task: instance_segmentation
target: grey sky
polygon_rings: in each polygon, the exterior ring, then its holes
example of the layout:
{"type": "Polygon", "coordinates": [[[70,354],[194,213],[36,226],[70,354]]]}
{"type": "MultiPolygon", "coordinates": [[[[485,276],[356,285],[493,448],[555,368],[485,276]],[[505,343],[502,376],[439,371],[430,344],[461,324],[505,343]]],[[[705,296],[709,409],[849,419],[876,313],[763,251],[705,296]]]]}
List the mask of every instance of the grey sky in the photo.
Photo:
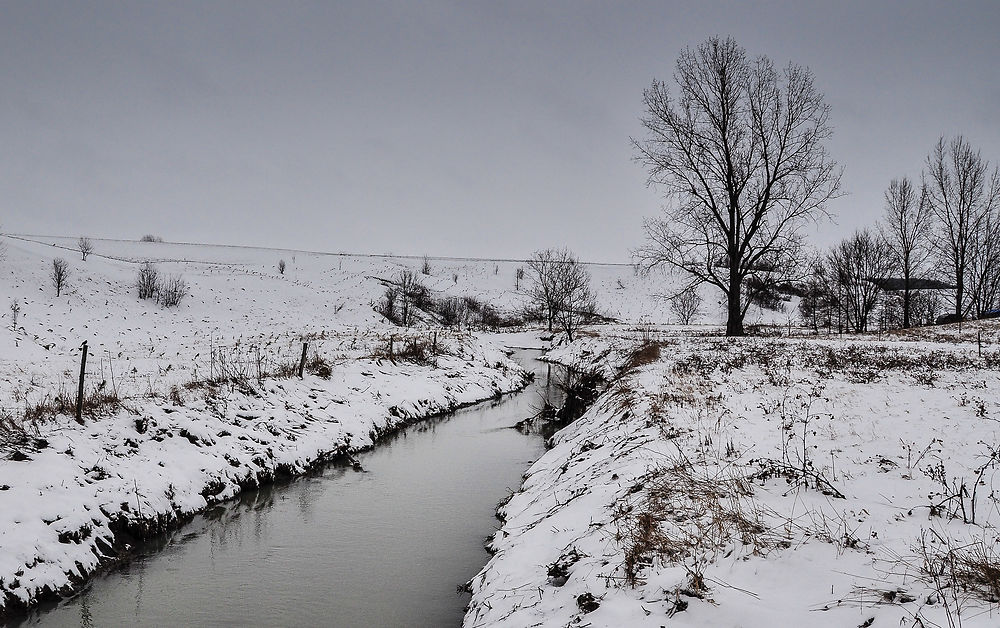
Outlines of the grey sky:
{"type": "Polygon", "coordinates": [[[839,221],[820,230],[816,241],[826,244],[873,219],[882,209],[882,192],[892,176],[919,174],[923,159],[939,135],[962,133],[994,163],[1000,160],[1000,3],[698,2],[360,2],[190,3],[3,2],[0,25],[0,223],[6,231],[134,238],[151,231],[167,239],[367,252],[524,257],[537,248],[566,244],[587,259],[625,261],[642,239],[642,217],[657,212],[660,202],[633,156],[628,137],[641,133],[642,91],[654,77],[669,79],[679,51],[714,34],[732,35],[752,53],[811,66],[833,110],[832,154],[846,169],[843,185],[849,195],[831,205],[839,221]]]}

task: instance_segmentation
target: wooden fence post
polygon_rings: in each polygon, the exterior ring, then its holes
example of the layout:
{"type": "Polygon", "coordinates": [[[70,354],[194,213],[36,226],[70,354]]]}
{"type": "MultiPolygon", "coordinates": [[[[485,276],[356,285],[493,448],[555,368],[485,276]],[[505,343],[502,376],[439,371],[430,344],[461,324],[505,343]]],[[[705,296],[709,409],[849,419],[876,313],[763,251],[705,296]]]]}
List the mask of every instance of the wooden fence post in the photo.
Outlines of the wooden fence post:
{"type": "Polygon", "coordinates": [[[303,346],[298,372],[299,379],[303,378],[304,368],[306,360],[308,343],[303,341],[303,346]]]}
{"type": "Polygon", "coordinates": [[[76,408],[76,422],[82,425],[84,424],[82,417],[82,410],[84,395],[85,374],[86,362],[88,350],[88,345],[87,341],[84,341],[81,348],[81,364],[79,378],[78,392],[76,408]]]}

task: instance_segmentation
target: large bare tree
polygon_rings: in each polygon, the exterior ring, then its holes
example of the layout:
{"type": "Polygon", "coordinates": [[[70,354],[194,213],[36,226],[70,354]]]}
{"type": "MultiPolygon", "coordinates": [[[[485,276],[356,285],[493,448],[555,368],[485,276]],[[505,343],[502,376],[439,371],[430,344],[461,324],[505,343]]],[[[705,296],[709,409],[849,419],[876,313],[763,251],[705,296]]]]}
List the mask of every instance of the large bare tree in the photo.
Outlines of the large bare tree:
{"type": "Polygon", "coordinates": [[[928,235],[931,224],[931,214],[927,200],[926,188],[917,189],[908,177],[893,179],[885,193],[885,210],[883,228],[884,237],[893,249],[897,269],[902,273],[903,311],[903,328],[911,327],[912,296],[915,277],[923,268],[929,253],[928,235]]]}
{"type": "Polygon", "coordinates": [[[646,220],[647,244],[637,252],[646,266],[668,264],[721,289],[727,300],[727,335],[744,335],[743,321],[754,290],[771,286],[794,266],[800,247],[799,229],[805,221],[825,214],[825,203],[838,194],[841,170],[828,156],[824,143],[831,135],[829,111],[809,69],[792,63],[779,71],[768,57],[751,58],[732,38],[713,37],[694,49],[684,49],[676,63],[674,94],[665,82],[656,81],[643,93],[647,112],[642,121],[649,136],[633,142],[649,173],[649,184],[661,186],[668,198],[664,217],[646,220]]]}
{"type": "Polygon", "coordinates": [[[1000,177],[995,169],[989,172],[989,162],[962,137],[958,136],[947,143],[942,136],[928,155],[924,177],[929,205],[935,219],[935,240],[938,256],[955,287],[954,315],[963,317],[972,305],[966,294],[970,265],[975,248],[975,239],[1000,202],[1000,177]]]}

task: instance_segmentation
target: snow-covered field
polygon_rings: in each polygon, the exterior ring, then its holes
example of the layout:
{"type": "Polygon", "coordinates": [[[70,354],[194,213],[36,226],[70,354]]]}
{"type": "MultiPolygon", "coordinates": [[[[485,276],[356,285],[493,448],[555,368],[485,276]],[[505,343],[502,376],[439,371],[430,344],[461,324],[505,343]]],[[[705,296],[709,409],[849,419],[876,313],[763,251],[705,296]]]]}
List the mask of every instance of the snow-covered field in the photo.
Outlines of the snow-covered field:
{"type": "Polygon", "coordinates": [[[554,436],[554,446],[527,471],[522,489],[500,510],[505,522],[490,542],[496,556],[471,582],[473,595],[465,626],[1000,626],[1000,572],[998,478],[1000,460],[1000,354],[989,344],[980,358],[975,332],[962,344],[927,341],[913,333],[879,342],[868,339],[722,339],[610,327],[551,354],[556,361],[602,370],[612,383],[586,415],[554,436]]]}
{"type": "MultiPolygon", "coordinates": [[[[83,262],[71,238],[3,237],[4,255],[0,265],[0,503],[0,611],[68,591],[101,564],[123,553],[131,536],[154,532],[274,475],[299,473],[319,462],[371,445],[379,434],[413,420],[521,387],[524,373],[493,344],[469,333],[431,329],[426,324],[407,331],[389,324],[372,308],[401,269],[420,269],[420,259],[334,255],[237,247],[93,240],[94,252],[83,262]],[[191,292],[178,308],[165,308],[137,298],[135,282],[139,264],[153,260],[162,276],[182,275],[191,292]],[[96,405],[81,427],[59,410],[74,402],[82,342],[89,344],[85,389],[96,405]],[[63,294],[57,298],[49,276],[55,257],[67,259],[71,273],[63,294]],[[310,366],[304,380],[289,376],[298,362],[303,342],[307,340],[310,366]],[[279,259],[287,264],[284,275],[277,270],[279,259]],[[16,327],[10,305],[18,304],[16,327]]],[[[525,298],[514,286],[517,263],[432,259],[432,273],[420,277],[436,296],[474,296],[501,309],[517,310],[525,298]]],[[[656,281],[635,277],[629,266],[592,266],[601,304],[609,315],[627,318],[646,315],[656,281]]]]}
{"type": "MultiPolygon", "coordinates": [[[[557,361],[602,371],[611,384],[585,417],[561,431],[502,512],[506,522],[490,543],[497,554],[472,584],[467,626],[663,626],[999,626],[1000,572],[995,526],[1000,520],[994,487],[1000,421],[1000,325],[995,321],[866,337],[718,338],[717,296],[705,291],[705,312],[695,327],[674,326],[662,296],[678,284],[664,275],[637,276],[629,266],[590,266],[599,308],[623,324],[603,326],[549,355],[557,361]]],[[[389,324],[372,308],[401,269],[420,270],[421,259],[325,254],[255,248],[97,240],[90,259],[81,261],[71,238],[6,238],[0,273],[0,412],[7,433],[0,449],[0,606],[11,608],[76,588],[87,574],[126,551],[131,538],[160,530],[246,487],[370,446],[378,435],[421,417],[519,388],[523,372],[504,356],[497,336],[438,329],[428,319],[408,331],[389,324]],[[177,309],[137,299],[134,285],[138,265],[152,259],[164,275],[183,275],[191,293],[177,309]],[[78,425],[68,416],[43,412],[24,422],[25,412],[74,396],[82,342],[88,341],[87,392],[96,398],[118,397],[78,425]],[[48,276],[53,257],[66,257],[72,271],[67,291],[57,299],[48,276]],[[303,381],[291,375],[306,341],[311,364],[303,381]],[[10,303],[19,305],[18,325],[12,329],[10,303]]],[[[431,274],[419,276],[435,297],[470,296],[512,313],[524,306],[524,291],[514,288],[518,262],[430,259],[431,274]]],[[[785,323],[789,314],[751,314],[749,322],[785,323]]]]}

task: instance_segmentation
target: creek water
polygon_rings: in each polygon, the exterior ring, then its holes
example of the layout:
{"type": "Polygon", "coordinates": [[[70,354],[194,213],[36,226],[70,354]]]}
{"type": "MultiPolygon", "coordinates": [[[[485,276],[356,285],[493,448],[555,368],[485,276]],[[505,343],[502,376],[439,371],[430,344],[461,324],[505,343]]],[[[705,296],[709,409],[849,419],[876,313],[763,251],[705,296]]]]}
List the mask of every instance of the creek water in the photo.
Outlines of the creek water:
{"type": "Polygon", "coordinates": [[[358,458],[364,472],[334,466],[288,483],[264,487],[210,510],[176,531],[143,547],[131,562],[96,579],[76,597],[30,615],[21,625],[92,627],[103,626],[460,626],[468,596],[456,591],[489,560],[482,544],[498,525],[493,512],[498,501],[520,485],[521,475],[545,448],[541,436],[512,430],[513,424],[536,413],[543,403],[560,404],[562,394],[556,382],[564,373],[536,360],[538,351],[518,350],[513,357],[537,376],[524,391],[411,426],[358,458]]]}

